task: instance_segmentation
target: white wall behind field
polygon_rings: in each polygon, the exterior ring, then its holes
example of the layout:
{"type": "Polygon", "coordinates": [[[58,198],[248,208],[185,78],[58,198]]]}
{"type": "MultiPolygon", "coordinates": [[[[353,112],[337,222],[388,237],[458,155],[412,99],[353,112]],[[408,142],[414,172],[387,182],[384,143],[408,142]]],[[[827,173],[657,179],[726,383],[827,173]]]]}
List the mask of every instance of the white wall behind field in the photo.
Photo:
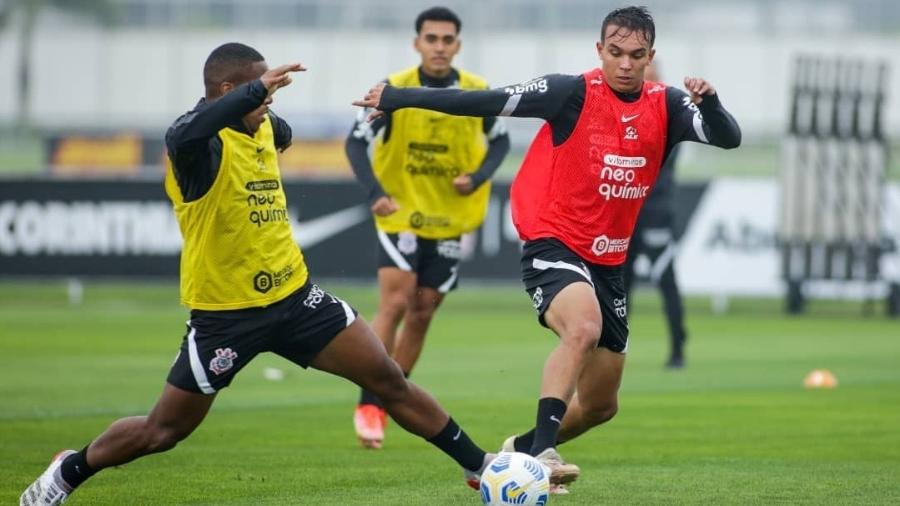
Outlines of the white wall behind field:
{"type": "MultiPolygon", "coordinates": [[[[203,93],[201,73],[203,62],[212,48],[226,41],[240,41],[258,48],[272,65],[299,59],[311,69],[276,97],[275,109],[301,128],[316,118],[346,115],[348,124],[354,113],[349,103],[387,73],[417,63],[417,56],[412,47],[412,34],[347,31],[326,32],[252,31],[105,30],[87,27],[69,28],[39,28],[33,54],[33,93],[30,106],[34,123],[45,128],[133,128],[152,131],[165,128],[177,115],[190,108],[203,93]]],[[[884,35],[831,37],[824,33],[819,37],[740,35],[729,38],[702,34],[670,36],[660,32],[656,43],[665,80],[676,85],[684,75],[700,75],[713,82],[749,137],[777,134],[784,130],[793,57],[799,53],[884,59],[894,68],[900,68],[900,39],[884,35]]],[[[463,31],[463,49],[456,64],[484,76],[495,86],[519,82],[547,72],[577,73],[598,64],[594,48],[595,32],[535,34],[520,31],[495,34],[463,31]]],[[[14,117],[16,39],[9,30],[0,35],[0,95],[0,123],[10,122],[14,117]]],[[[900,79],[891,79],[886,117],[889,133],[900,129],[900,79]]]]}

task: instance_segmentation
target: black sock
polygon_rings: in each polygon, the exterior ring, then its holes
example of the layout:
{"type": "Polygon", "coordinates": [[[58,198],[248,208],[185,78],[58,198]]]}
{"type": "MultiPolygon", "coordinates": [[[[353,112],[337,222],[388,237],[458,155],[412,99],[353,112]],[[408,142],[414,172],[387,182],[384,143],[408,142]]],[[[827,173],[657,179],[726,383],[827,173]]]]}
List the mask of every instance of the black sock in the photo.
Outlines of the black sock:
{"type": "Polygon", "coordinates": [[[565,402],[557,398],[547,397],[539,400],[538,407],[536,425],[534,431],[533,442],[529,452],[532,456],[536,456],[547,448],[555,447],[561,422],[565,414],[567,407],[565,402]]]}
{"type": "Polygon", "coordinates": [[[516,452],[528,453],[533,445],[534,439],[535,429],[532,429],[526,433],[516,437],[514,440],[514,448],[516,452]]]}
{"type": "Polygon", "coordinates": [[[380,399],[373,393],[365,389],[361,389],[361,393],[360,398],[358,404],[360,405],[369,404],[374,405],[380,408],[383,408],[383,405],[380,399]]]}
{"type": "MultiPolygon", "coordinates": [[[[533,428],[525,433],[516,437],[513,442],[514,444],[514,451],[524,453],[529,453],[534,441],[535,428],[533,428]]],[[[557,435],[557,440],[555,446],[558,446],[563,443],[557,435]]]]}
{"type": "Polygon", "coordinates": [[[87,463],[86,454],[88,448],[87,446],[79,452],[70,455],[63,460],[60,468],[61,476],[66,483],[74,489],[80,485],[89,478],[94,475],[96,471],[91,468],[87,463]]]}
{"type": "Polygon", "coordinates": [[[426,440],[436,446],[453,459],[463,467],[471,471],[479,471],[483,465],[486,453],[476,445],[451,417],[444,428],[435,436],[426,440]]]}

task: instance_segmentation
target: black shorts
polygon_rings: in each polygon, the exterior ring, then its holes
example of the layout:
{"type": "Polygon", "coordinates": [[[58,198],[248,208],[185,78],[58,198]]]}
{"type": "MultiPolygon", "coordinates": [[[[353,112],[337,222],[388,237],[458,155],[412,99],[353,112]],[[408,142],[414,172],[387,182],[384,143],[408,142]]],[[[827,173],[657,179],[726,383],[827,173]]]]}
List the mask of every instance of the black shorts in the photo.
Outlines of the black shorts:
{"type": "Polygon", "coordinates": [[[221,311],[192,310],[180,351],[168,375],[167,382],[184,390],[201,393],[212,394],[228,386],[239,371],[261,352],[272,352],[305,368],[336,336],[356,319],[357,312],[342,300],[329,294],[311,282],[307,282],[304,286],[284,299],[266,307],[221,311]]]}
{"type": "Polygon", "coordinates": [[[552,300],[564,287],[576,282],[586,282],[592,286],[601,310],[603,321],[601,334],[598,346],[607,348],[614,352],[625,353],[627,349],[628,337],[627,308],[622,266],[606,266],[588,263],[556,239],[539,239],[525,243],[522,255],[522,275],[525,288],[538,315],[539,322],[547,328],[544,315],[552,300]]]}
{"type": "Polygon", "coordinates": [[[410,232],[388,233],[376,229],[378,240],[378,268],[395,267],[405,271],[416,273],[418,286],[434,288],[442,293],[448,293],[458,286],[458,272],[461,255],[461,241],[459,236],[446,239],[427,239],[419,237],[410,232]]]}

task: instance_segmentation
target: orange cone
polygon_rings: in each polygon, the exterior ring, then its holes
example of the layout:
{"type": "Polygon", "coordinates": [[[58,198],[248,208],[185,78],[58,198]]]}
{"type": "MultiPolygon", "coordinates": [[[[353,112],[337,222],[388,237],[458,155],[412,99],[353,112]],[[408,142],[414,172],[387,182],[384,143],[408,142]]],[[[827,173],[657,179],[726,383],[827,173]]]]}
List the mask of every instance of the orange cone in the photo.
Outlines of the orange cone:
{"type": "Polygon", "coordinates": [[[804,380],[804,386],[808,389],[819,389],[817,388],[831,389],[836,387],[838,383],[837,379],[833,373],[825,369],[816,369],[807,374],[804,380]]]}

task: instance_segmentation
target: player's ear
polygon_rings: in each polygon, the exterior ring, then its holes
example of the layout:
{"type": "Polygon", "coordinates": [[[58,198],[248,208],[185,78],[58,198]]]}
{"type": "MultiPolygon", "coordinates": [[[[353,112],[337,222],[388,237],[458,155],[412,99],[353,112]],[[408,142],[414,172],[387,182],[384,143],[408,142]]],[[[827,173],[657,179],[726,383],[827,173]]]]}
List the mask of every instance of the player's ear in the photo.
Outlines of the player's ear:
{"type": "Polygon", "coordinates": [[[234,87],[233,83],[229,82],[224,82],[222,83],[221,83],[219,88],[220,92],[220,95],[223,95],[229,92],[234,89],[234,87]]]}
{"type": "Polygon", "coordinates": [[[596,48],[598,56],[601,56],[602,54],[603,44],[601,41],[597,41],[596,44],[596,48]]]}
{"type": "Polygon", "coordinates": [[[651,48],[648,54],[649,56],[648,62],[651,63],[652,63],[655,57],[656,51],[656,50],[651,48]]]}

